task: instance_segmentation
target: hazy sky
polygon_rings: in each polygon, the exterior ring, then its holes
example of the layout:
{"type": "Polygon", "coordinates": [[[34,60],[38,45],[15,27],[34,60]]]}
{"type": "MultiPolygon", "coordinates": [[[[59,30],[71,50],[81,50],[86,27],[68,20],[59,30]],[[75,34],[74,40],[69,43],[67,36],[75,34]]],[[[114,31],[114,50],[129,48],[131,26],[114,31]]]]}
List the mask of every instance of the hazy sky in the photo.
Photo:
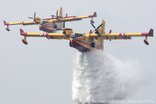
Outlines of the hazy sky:
{"type": "MultiPolygon", "coordinates": [[[[61,5],[64,9],[64,13],[68,13],[70,15],[87,15],[92,13],[96,11],[98,16],[95,20],[95,25],[99,25],[102,19],[106,20],[106,31],[110,31],[108,30],[111,29],[116,32],[134,32],[138,31],[143,32],[149,31],[150,28],[156,29],[156,0],[76,0],[34,0],[3,0],[0,4],[0,11],[1,15],[0,18],[1,22],[0,27],[1,27],[0,31],[1,35],[0,40],[0,82],[0,104],[50,104],[55,103],[59,104],[64,103],[72,104],[71,93],[73,61],[75,57],[77,50],[70,48],[67,41],[61,40],[49,40],[45,39],[33,38],[28,39],[29,45],[27,46],[23,45],[21,41],[22,38],[19,34],[19,28],[22,28],[26,31],[39,31],[37,26],[14,26],[10,27],[12,32],[7,32],[4,27],[2,22],[3,20],[12,21],[19,21],[28,20],[27,17],[32,16],[36,10],[38,16],[42,17],[47,17],[55,13],[57,8],[58,9],[61,5]]],[[[155,37],[153,38],[149,38],[150,45],[146,46],[143,42],[143,38],[133,38],[132,40],[112,41],[105,41],[105,49],[104,51],[119,59],[123,61],[130,61],[136,63],[139,71],[138,76],[143,76],[143,83],[136,93],[134,94],[132,98],[142,100],[156,100],[156,81],[155,83],[156,75],[156,41],[155,37]]],[[[93,29],[89,23],[89,19],[77,22],[67,23],[66,27],[70,27],[74,30],[80,32],[87,32],[91,29],[93,29]]]]}

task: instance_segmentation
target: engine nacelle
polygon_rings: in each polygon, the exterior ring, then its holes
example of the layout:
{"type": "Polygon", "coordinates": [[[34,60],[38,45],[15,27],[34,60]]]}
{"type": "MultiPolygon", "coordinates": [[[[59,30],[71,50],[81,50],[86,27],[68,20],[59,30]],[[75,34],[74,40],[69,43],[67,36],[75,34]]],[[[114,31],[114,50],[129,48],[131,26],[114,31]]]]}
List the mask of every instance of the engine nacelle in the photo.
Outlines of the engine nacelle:
{"type": "Polygon", "coordinates": [[[64,34],[69,37],[70,37],[73,32],[73,30],[69,28],[65,28],[63,31],[63,35],[64,34]]]}
{"type": "Polygon", "coordinates": [[[41,18],[37,17],[34,19],[34,22],[39,24],[41,22],[41,18]]]}

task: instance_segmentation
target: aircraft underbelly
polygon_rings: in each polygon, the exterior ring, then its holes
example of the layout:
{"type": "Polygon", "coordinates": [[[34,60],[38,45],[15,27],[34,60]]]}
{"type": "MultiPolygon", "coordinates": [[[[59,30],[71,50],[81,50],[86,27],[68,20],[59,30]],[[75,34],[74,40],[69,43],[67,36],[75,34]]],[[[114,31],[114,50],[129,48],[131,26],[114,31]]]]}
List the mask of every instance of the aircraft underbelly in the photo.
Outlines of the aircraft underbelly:
{"type": "Polygon", "coordinates": [[[90,49],[85,47],[85,46],[81,44],[77,41],[73,40],[75,41],[70,42],[70,46],[82,52],[86,52],[90,50],[90,49]]]}
{"type": "Polygon", "coordinates": [[[70,46],[77,49],[78,50],[82,52],[85,52],[96,49],[102,49],[102,48],[99,44],[92,42],[84,41],[80,40],[82,41],[78,40],[74,40],[70,42],[70,46]]]}

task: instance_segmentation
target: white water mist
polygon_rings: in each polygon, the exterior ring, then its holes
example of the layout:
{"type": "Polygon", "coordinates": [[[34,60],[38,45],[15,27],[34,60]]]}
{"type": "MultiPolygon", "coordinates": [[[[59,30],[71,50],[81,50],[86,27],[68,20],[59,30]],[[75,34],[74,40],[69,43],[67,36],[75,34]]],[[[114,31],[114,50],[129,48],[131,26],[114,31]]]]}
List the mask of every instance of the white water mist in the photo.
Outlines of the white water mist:
{"type": "Polygon", "coordinates": [[[133,93],[135,88],[135,83],[136,77],[134,81],[134,77],[135,77],[133,68],[134,69],[133,65],[125,62],[120,61],[107,54],[102,51],[98,50],[94,50],[96,51],[91,51],[86,53],[82,53],[78,52],[74,66],[73,73],[73,77],[72,96],[74,101],[78,103],[102,103],[106,104],[106,102],[113,100],[118,100],[125,99],[125,98],[133,93]]]}

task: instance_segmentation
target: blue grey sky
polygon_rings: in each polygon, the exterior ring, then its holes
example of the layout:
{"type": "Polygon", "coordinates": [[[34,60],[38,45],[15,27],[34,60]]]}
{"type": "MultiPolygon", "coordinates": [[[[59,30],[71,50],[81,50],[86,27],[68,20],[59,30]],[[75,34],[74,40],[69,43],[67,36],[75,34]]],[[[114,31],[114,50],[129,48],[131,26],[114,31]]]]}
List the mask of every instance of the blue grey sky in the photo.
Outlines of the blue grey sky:
{"type": "MultiPolygon", "coordinates": [[[[43,18],[55,14],[56,11],[61,5],[64,9],[64,13],[68,13],[70,15],[87,15],[92,13],[96,10],[98,17],[94,19],[95,21],[95,25],[99,25],[103,18],[106,22],[106,31],[109,31],[111,29],[116,32],[144,32],[149,31],[150,28],[156,29],[156,1],[154,0],[41,0],[2,0],[0,6],[0,11],[1,15],[0,18],[1,22],[0,27],[1,27],[0,31],[1,35],[0,40],[0,48],[1,46],[0,56],[0,104],[46,104],[59,103],[57,104],[65,103],[72,104],[71,88],[72,82],[72,77],[73,61],[75,57],[77,50],[69,47],[68,41],[62,40],[51,40],[36,38],[28,38],[29,44],[28,46],[23,45],[21,41],[22,38],[19,34],[19,28],[22,28],[26,31],[34,31],[38,32],[38,26],[14,26],[10,27],[12,32],[7,32],[4,27],[2,22],[3,20],[10,21],[21,21],[29,19],[26,17],[33,16],[33,12],[37,12],[37,15],[43,18]]],[[[149,38],[150,45],[146,46],[143,42],[143,38],[133,38],[132,40],[112,41],[106,41],[104,44],[104,51],[119,59],[123,61],[129,60],[138,63],[140,73],[138,73],[138,76],[143,76],[144,83],[133,96],[132,98],[136,99],[147,100],[156,100],[156,81],[155,83],[156,75],[155,77],[156,69],[156,41],[155,37],[153,38],[149,38]]],[[[89,19],[87,20],[79,21],[77,22],[67,23],[66,27],[73,28],[74,31],[79,32],[89,32],[90,29],[93,29],[89,23],[89,19]]]]}

